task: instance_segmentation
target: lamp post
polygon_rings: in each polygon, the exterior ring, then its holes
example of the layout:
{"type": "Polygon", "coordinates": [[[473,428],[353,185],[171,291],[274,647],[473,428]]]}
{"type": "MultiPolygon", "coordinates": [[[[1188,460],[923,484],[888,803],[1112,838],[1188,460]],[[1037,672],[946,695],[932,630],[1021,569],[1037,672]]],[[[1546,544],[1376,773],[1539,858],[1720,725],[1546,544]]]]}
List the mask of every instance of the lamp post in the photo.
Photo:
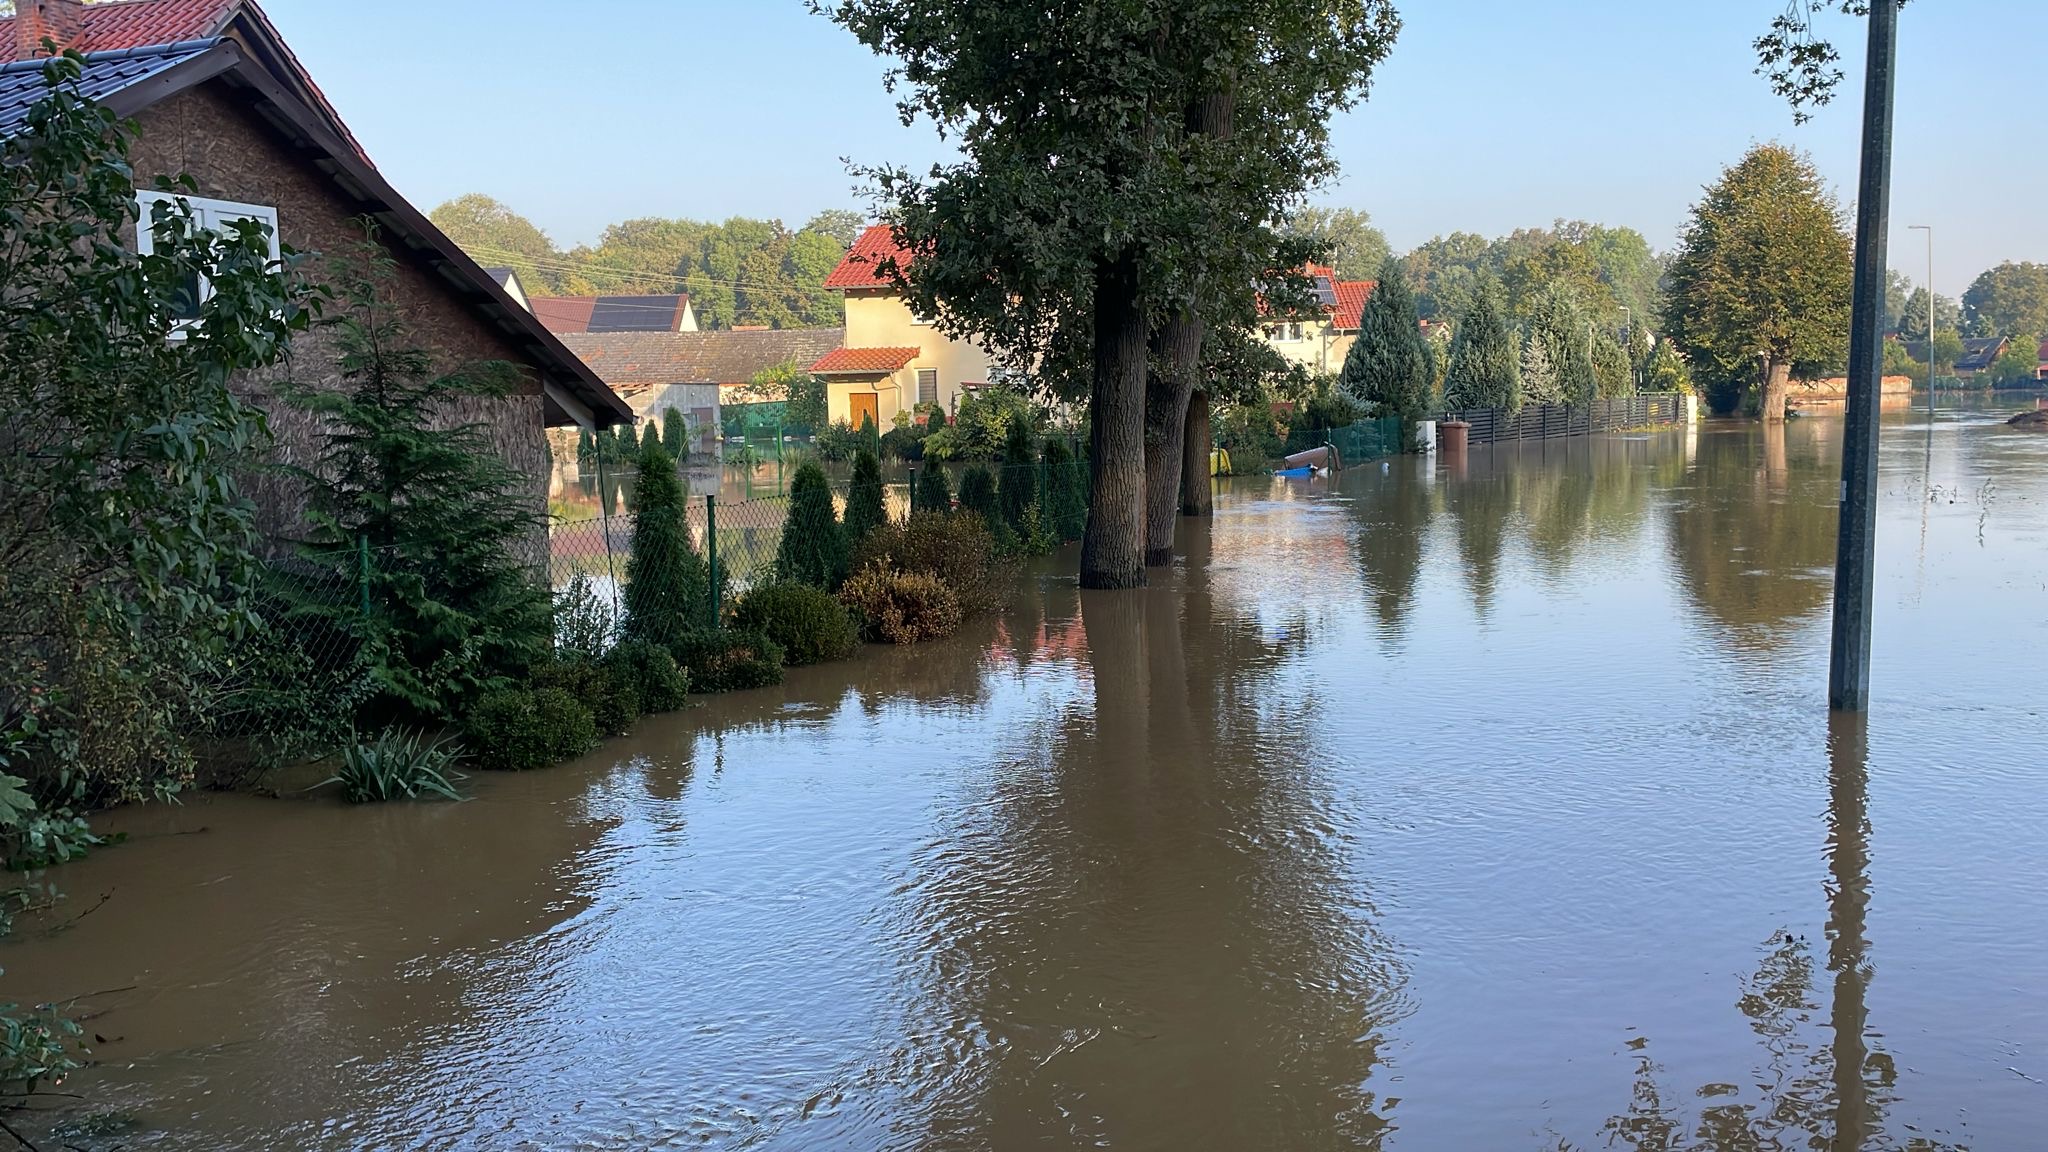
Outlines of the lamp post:
{"type": "Polygon", "coordinates": [[[1933,227],[1929,225],[1910,225],[1908,229],[1924,231],[1927,236],[1927,272],[1926,289],[1928,297],[1928,392],[1928,410],[1931,423],[1935,409],[1935,354],[1934,349],[1936,304],[1933,280],[1933,227]]]}

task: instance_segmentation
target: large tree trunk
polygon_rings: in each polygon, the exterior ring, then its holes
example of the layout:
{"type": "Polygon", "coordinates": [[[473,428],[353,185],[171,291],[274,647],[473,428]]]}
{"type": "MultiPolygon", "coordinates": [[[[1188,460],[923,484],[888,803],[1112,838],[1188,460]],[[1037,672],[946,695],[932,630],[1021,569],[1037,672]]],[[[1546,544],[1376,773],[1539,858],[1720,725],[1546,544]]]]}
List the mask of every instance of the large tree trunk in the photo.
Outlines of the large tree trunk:
{"type": "Polygon", "coordinates": [[[1145,582],[1145,432],[1147,333],[1136,254],[1128,249],[1112,261],[1099,262],[1095,275],[1093,378],[1091,392],[1091,506],[1082,545],[1080,583],[1083,588],[1112,589],[1141,587],[1145,582]]]}
{"type": "Polygon", "coordinates": [[[1170,319],[1160,332],[1160,371],[1151,377],[1147,388],[1146,441],[1147,535],[1145,561],[1151,568],[1171,565],[1185,453],[1185,429],[1190,400],[1201,372],[1200,358],[1205,326],[1196,307],[1189,306],[1170,319]]]}
{"type": "Polygon", "coordinates": [[[1767,361],[1764,373],[1761,411],[1762,419],[1769,423],[1783,422],[1785,418],[1789,376],[1791,368],[1790,361],[1767,361]]]}
{"type": "Polygon", "coordinates": [[[1197,390],[1190,396],[1183,434],[1180,509],[1182,516],[1207,517],[1213,514],[1211,463],[1211,444],[1212,440],[1210,402],[1207,390],[1197,390]]]}

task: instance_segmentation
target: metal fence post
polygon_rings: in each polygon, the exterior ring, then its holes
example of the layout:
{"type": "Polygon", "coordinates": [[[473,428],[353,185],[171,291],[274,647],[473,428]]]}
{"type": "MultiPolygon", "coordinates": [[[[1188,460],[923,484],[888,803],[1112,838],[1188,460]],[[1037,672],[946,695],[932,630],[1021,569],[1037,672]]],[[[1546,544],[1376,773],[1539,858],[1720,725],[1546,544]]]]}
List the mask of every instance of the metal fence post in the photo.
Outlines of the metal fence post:
{"type": "Polygon", "coordinates": [[[706,542],[713,624],[715,628],[722,617],[722,590],[719,575],[717,540],[716,494],[707,494],[705,498],[706,516],[706,542]]]}
{"type": "Polygon", "coordinates": [[[370,586],[371,578],[371,566],[370,553],[366,535],[358,535],[358,580],[361,615],[367,620],[372,610],[370,586]]]}

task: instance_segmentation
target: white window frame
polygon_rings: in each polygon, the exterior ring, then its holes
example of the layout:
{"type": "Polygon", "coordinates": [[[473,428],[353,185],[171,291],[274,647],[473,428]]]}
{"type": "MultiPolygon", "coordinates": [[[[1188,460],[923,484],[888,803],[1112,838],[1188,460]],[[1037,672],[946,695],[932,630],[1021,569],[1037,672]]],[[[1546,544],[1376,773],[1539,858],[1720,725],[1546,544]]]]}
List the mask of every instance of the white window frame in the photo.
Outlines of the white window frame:
{"type": "MultiPolygon", "coordinates": [[[[137,190],[139,216],[136,233],[136,247],[139,255],[154,255],[154,206],[159,203],[175,204],[182,199],[189,206],[194,225],[205,230],[223,232],[235,222],[254,219],[268,226],[269,257],[274,266],[282,262],[278,211],[275,207],[151,190],[137,190]]],[[[212,284],[201,276],[197,304],[202,305],[213,295],[212,284]]],[[[191,321],[181,321],[180,329],[190,325],[191,321]]]]}

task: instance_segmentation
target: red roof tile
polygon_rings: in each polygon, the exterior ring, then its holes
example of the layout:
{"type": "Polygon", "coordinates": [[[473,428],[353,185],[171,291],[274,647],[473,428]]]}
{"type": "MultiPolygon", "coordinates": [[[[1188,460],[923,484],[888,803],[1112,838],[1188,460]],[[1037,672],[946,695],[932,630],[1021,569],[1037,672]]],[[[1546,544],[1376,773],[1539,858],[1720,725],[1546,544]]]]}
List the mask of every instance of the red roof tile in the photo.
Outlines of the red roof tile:
{"type": "Polygon", "coordinates": [[[810,372],[820,375],[842,374],[847,375],[881,375],[900,370],[920,355],[921,349],[914,347],[848,348],[842,347],[828,354],[811,365],[810,372]]]}
{"type": "Polygon", "coordinates": [[[1375,281],[1343,281],[1336,284],[1338,304],[1332,319],[1332,326],[1341,330],[1356,329],[1360,327],[1363,308],[1376,285],[1375,281]]]}
{"type": "Polygon", "coordinates": [[[908,270],[908,253],[896,241],[891,226],[875,225],[867,228],[835,269],[824,281],[823,287],[831,289],[886,288],[893,286],[892,281],[881,273],[880,266],[886,261],[893,259],[899,268],[908,270]]]}

